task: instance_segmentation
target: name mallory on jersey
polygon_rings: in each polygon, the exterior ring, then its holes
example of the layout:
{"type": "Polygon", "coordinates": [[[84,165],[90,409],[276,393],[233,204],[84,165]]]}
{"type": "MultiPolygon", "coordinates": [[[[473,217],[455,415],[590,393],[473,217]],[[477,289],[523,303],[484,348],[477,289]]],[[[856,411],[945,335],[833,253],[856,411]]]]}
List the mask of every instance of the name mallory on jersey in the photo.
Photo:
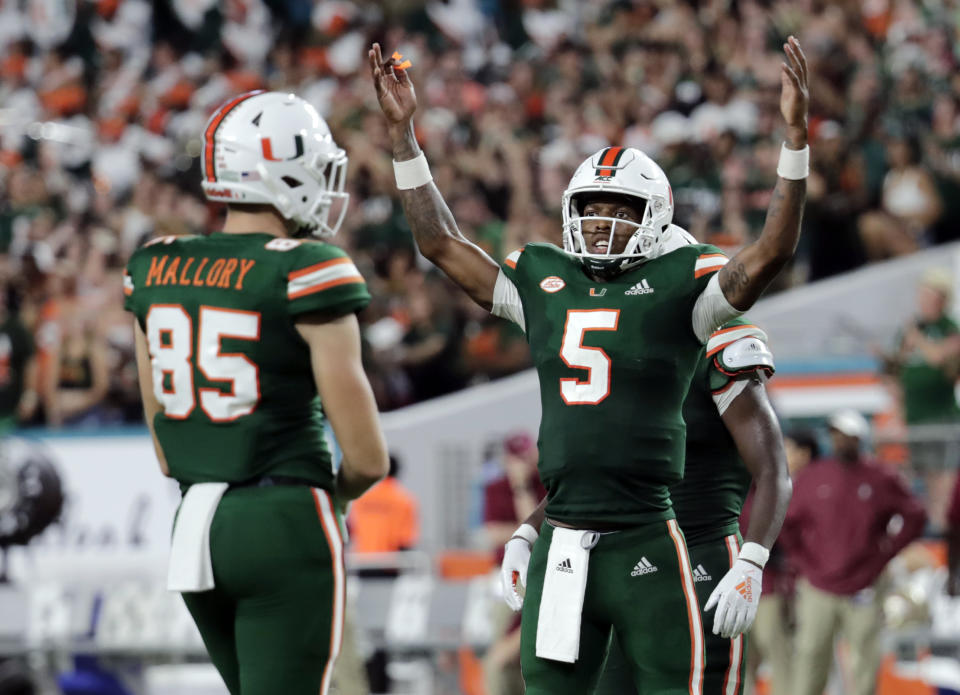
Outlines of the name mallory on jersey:
{"type": "Polygon", "coordinates": [[[204,287],[215,287],[239,290],[243,290],[243,280],[256,263],[253,259],[223,258],[216,259],[204,273],[205,268],[210,260],[209,258],[184,257],[164,255],[151,257],[150,266],[145,283],[145,287],[170,285],[204,287]],[[195,269],[191,267],[197,262],[195,269]],[[237,277],[233,283],[235,272],[237,277]]]}

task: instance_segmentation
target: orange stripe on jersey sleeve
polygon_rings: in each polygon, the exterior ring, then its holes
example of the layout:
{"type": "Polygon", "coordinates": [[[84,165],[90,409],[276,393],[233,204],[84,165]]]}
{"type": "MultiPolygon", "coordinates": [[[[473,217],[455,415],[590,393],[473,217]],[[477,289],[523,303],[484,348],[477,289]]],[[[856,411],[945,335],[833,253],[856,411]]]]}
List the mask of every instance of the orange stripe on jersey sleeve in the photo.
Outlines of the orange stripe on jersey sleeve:
{"type": "Polygon", "coordinates": [[[733,326],[716,331],[710,335],[710,339],[712,339],[735,331],[747,329],[760,330],[758,327],[752,324],[741,324],[739,325],[733,326]]]}
{"type": "Polygon", "coordinates": [[[323,262],[295,271],[290,272],[288,275],[288,280],[293,280],[329,267],[342,264],[352,263],[351,259],[346,257],[338,258],[323,262]]]}
{"type": "Polygon", "coordinates": [[[698,279],[707,274],[720,270],[725,264],[719,264],[719,265],[703,268],[699,270],[695,271],[695,279],[698,279]]]}
{"type": "Polygon", "coordinates": [[[292,300],[328,289],[337,286],[345,284],[356,283],[362,284],[365,280],[359,274],[333,280],[309,287],[305,289],[289,295],[287,299],[292,300]]]}
{"type": "Polygon", "coordinates": [[[696,279],[722,268],[729,260],[725,254],[721,253],[713,253],[709,254],[701,254],[697,259],[694,265],[695,277],[696,279]]]}
{"type": "Polygon", "coordinates": [[[521,247],[508,255],[504,262],[505,265],[512,269],[516,269],[517,263],[521,254],[524,252],[525,247],[521,247]]]}
{"type": "MultiPolygon", "coordinates": [[[[721,336],[731,333],[735,331],[752,330],[760,332],[761,330],[757,326],[750,324],[745,324],[722,329],[712,334],[709,339],[708,343],[721,336]]],[[[716,345],[709,350],[705,356],[710,357],[737,340],[744,337],[749,337],[750,334],[743,336],[734,337],[733,335],[729,341],[723,341],[721,345],[716,345]]]]}

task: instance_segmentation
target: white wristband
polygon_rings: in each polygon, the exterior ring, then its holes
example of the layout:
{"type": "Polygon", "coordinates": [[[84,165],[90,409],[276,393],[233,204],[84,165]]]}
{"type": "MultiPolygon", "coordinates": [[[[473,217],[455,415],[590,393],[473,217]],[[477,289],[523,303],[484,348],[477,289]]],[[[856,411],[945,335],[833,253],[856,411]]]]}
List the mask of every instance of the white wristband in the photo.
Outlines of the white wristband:
{"type": "Polygon", "coordinates": [[[741,548],[738,557],[758,565],[761,569],[764,568],[769,558],[770,551],[760,544],[752,542],[747,542],[741,548]]]}
{"type": "Polygon", "coordinates": [[[787,148],[786,143],[783,143],[781,149],[777,170],[777,174],[782,178],[790,180],[801,180],[807,178],[809,174],[809,145],[800,150],[794,150],[787,148]]]}
{"type": "Polygon", "coordinates": [[[524,523],[519,528],[515,530],[511,538],[519,538],[528,542],[531,547],[532,547],[540,535],[532,525],[524,523]]]}
{"type": "Polygon", "coordinates": [[[418,156],[412,159],[399,162],[394,159],[393,164],[397,188],[401,190],[407,190],[417,188],[433,181],[431,172],[425,156],[422,151],[418,156]]]}

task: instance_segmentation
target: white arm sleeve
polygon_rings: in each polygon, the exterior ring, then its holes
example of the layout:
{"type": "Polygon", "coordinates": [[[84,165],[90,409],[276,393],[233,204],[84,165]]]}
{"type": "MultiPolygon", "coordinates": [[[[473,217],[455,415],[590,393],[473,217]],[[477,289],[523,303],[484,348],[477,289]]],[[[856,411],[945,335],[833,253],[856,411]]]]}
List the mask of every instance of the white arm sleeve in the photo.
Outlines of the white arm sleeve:
{"type": "Polygon", "coordinates": [[[744,313],[731,306],[724,295],[719,285],[718,277],[719,273],[715,273],[710,279],[706,287],[696,301],[693,312],[692,319],[693,330],[698,339],[705,344],[717,328],[744,313]]]}
{"type": "Polygon", "coordinates": [[[496,316],[508,319],[516,324],[525,332],[525,324],[522,301],[517,288],[513,282],[500,270],[495,286],[491,313],[496,316]]]}

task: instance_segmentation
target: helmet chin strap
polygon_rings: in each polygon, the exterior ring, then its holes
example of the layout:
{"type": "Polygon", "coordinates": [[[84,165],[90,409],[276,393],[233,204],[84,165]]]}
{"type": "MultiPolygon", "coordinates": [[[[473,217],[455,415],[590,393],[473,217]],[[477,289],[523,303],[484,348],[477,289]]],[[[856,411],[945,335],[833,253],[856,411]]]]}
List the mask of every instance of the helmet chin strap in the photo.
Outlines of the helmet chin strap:
{"type": "Polygon", "coordinates": [[[582,258],[582,263],[589,273],[598,279],[609,280],[614,278],[622,272],[621,264],[623,259],[617,258],[602,259],[596,258],[582,258]]]}

